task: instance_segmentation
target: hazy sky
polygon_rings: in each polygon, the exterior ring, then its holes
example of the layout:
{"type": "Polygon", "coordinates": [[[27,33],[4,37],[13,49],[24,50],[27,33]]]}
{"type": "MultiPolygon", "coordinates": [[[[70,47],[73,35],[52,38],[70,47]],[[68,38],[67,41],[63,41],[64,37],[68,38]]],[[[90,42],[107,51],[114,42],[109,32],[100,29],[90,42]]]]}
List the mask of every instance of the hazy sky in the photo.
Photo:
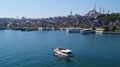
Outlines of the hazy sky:
{"type": "Polygon", "coordinates": [[[120,12],[120,0],[0,0],[0,17],[14,17],[14,18],[18,16],[19,17],[26,16],[24,17],[37,18],[47,17],[60,16],[65,16],[69,14],[70,12],[70,10],[72,10],[74,15],[76,13],[82,15],[83,15],[89,11],[89,10],[93,9],[95,3],[96,5],[96,7],[99,12],[100,6],[105,8],[106,13],[107,12],[109,8],[110,12],[120,12]]]}

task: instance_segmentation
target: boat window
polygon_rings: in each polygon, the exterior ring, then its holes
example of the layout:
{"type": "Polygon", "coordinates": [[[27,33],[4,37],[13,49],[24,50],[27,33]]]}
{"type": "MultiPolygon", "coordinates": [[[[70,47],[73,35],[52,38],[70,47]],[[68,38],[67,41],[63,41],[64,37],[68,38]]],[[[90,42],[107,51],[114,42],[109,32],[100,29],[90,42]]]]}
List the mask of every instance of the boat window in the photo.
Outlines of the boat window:
{"type": "Polygon", "coordinates": [[[72,54],[72,52],[68,52],[67,54],[72,54]]]}
{"type": "Polygon", "coordinates": [[[63,52],[61,53],[68,54],[72,54],[72,52],[63,52]]]}
{"type": "Polygon", "coordinates": [[[66,52],[62,52],[62,53],[67,54],[66,52]]]}

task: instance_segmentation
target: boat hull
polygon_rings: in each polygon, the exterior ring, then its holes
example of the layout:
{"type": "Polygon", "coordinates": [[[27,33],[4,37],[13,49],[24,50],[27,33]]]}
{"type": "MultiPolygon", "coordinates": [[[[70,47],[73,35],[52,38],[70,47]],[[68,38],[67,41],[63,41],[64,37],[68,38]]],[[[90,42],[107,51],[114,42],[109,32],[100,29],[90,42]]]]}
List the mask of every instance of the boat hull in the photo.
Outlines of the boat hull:
{"type": "Polygon", "coordinates": [[[72,54],[64,54],[58,51],[54,51],[55,55],[61,57],[68,57],[69,58],[73,56],[72,54]]]}

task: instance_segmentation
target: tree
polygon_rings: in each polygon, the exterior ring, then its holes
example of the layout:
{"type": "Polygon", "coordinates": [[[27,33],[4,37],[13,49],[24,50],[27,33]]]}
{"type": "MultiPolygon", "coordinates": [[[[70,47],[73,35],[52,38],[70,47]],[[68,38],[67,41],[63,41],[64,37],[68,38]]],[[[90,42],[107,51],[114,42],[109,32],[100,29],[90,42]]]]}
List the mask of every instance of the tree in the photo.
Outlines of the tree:
{"type": "Polygon", "coordinates": [[[116,30],[116,26],[113,26],[111,29],[111,31],[115,31],[116,30]]]}
{"type": "Polygon", "coordinates": [[[104,30],[105,31],[110,31],[110,25],[103,25],[102,27],[104,30]]]}
{"type": "Polygon", "coordinates": [[[89,28],[91,26],[87,23],[81,23],[80,22],[79,27],[84,28],[89,28]]]}
{"type": "Polygon", "coordinates": [[[96,30],[96,27],[92,27],[92,30],[96,30]]]}

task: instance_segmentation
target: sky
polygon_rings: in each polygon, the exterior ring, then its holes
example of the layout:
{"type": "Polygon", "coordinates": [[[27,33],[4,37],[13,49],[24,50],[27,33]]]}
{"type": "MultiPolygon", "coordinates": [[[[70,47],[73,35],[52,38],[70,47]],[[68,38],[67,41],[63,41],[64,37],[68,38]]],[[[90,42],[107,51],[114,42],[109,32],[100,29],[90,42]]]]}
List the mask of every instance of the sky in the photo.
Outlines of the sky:
{"type": "Polygon", "coordinates": [[[108,12],[108,8],[110,11],[110,13],[115,12],[120,12],[120,7],[119,9],[120,4],[120,0],[0,0],[0,16],[1,18],[5,17],[9,18],[13,18],[20,17],[18,18],[25,16],[23,17],[34,18],[44,18],[49,17],[62,16],[66,16],[70,14],[70,12],[71,10],[73,14],[77,14],[84,15],[90,10],[94,8],[94,5],[96,5],[96,8],[99,13],[100,9],[100,6],[105,9],[105,12],[108,12]]]}

